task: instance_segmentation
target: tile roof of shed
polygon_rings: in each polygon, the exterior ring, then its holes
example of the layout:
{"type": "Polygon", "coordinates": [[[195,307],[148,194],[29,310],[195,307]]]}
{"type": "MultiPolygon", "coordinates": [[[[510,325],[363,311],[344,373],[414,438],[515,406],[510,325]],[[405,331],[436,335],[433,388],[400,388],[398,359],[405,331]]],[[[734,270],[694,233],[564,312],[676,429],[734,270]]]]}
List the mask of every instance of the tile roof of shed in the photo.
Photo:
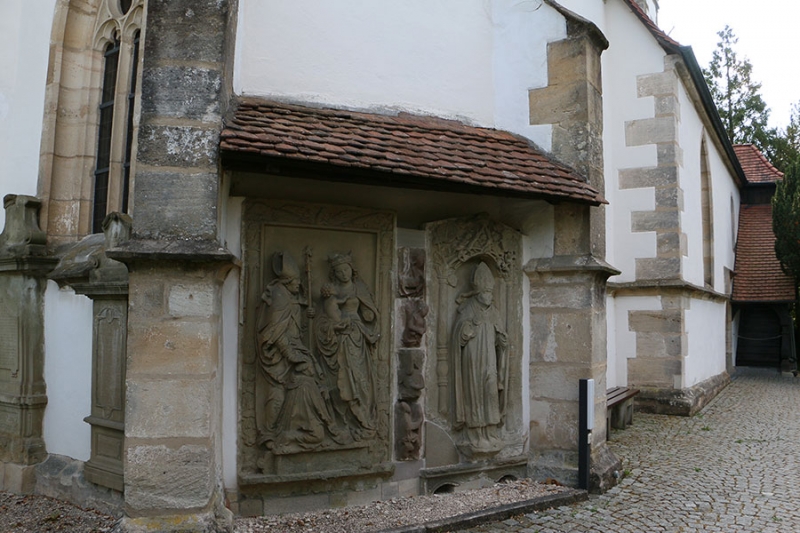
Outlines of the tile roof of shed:
{"type": "Polygon", "coordinates": [[[231,116],[226,119],[220,143],[224,163],[228,165],[236,161],[278,161],[289,164],[317,164],[320,170],[332,170],[348,179],[348,174],[366,176],[373,183],[413,188],[440,188],[485,194],[537,198],[553,201],[570,201],[594,205],[605,203],[604,196],[573,169],[554,160],[525,138],[505,131],[470,126],[454,121],[408,114],[388,115],[292,105],[254,98],[242,98],[231,116]]]}
{"type": "Polygon", "coordinates": [[[740,210],[738,238],[736,248],[735,271],[732,300],[739,302],[788,302],[796,300],[793,279],[782,271],[774,250],[775,238],[772,226],[772,204],[760,204],[758,205],[742,205],[740,210]]]}
{"type": "Polygon", "coordinates": [[[747,178],[748,183],[775,183],[783,178],[784,174],[775,167],[769,162],[761,151],[752,144],[740,144],[733,147],[747,178]]]}

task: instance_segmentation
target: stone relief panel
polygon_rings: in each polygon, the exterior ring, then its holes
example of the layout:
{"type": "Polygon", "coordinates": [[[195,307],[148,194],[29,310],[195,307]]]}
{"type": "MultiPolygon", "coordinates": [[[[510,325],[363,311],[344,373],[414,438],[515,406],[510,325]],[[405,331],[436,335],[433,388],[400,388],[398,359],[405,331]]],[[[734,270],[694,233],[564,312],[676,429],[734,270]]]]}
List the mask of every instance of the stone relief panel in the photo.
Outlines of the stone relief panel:
{"type": "Polygon", "coordinates": [[[390,432],[390,356],[392,334],[393,254],[394,216],[388,213],[340,207],[280,202],[253,201],[246,203],[244,215],[245,259],[243,290],[244,313],[241,368],[240,479],[246,484],[343,477],[380,470],[391,457],[390,432]]]}
{"type": "Polygon", "coordinates": [[[522,373],[522,303],[521,238],[518,232],[483,216],[449,220],[426,225],[432,269],[429,284],[430,307],[436,327],[428,342],[433,357],[429,357],[425,369],[425,381],[429,384],[425,408],[425,417],[448,431],[462,461],[517,457],[523,453],[526,440],[526,430],[522,423],[521,377],[522,373]]]}

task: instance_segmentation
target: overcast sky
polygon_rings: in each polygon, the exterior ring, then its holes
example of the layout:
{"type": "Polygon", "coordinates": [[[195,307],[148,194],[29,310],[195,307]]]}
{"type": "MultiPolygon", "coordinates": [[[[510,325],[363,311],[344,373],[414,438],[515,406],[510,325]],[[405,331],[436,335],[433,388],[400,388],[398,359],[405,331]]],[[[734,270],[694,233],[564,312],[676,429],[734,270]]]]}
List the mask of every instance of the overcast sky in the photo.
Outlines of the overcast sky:
{"type": "Polygon", "coordinates": [[[739,39],[736,51],[740,58],[747,57],[753,66],[753,80],[762,83],[761,94],[771,111],[769,125],[783,128],[788,124],[791,105],[800,101],[800,0],[659,0],[659,26],[672,37],[684,45],[691,45],[701,67],[707,67],[719,38],[716,34],[728,24],[739,39]]]}

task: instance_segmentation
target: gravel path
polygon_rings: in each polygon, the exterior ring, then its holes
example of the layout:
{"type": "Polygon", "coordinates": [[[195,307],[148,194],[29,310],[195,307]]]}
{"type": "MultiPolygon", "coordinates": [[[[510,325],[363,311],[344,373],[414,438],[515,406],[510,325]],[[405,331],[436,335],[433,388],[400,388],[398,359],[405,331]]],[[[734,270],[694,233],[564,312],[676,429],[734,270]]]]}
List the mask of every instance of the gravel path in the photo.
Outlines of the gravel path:
{"type": "Polygon", "coordinates": [[[362,506],[328,510],[322,512],[236,519],[235,533],[308,533],[367,533],[444,519],[501,505],[519,502],[570,491],[563,487],[541,484],[525,479],[496,485],[487,488],[440,495],[421,496],[388,500],[362,506]]]}
{"type": "MultiPolygon", "coordinates": [[[[379,502],[363,506],[335,509],[311,513],[302,513],[254,518],[236,518],[235,533],[344,533],[364,533],[443,519],[500,505],[524,501],[564,492],[570,490],[559,486],[540,484],[526,479],[497,485],[487,488],[443,495],[402,498],[379,502]]],[[[0,492],[0,533],[52,532],[93,533],[111,532],[117,520],[113,517],[91,510],[85,510],[59,500],[40,496],[21,496],[0,492]]]]}
{"type": "Polygon", "coordinates": [[[41,496],[20,496],[0,491],[0,533],[35,533],[58,532],[81,533],[95,533],[110,532],[117,521],[114,517],[105,515],[93,510],[85,510],[65,502],[41,496]]]}

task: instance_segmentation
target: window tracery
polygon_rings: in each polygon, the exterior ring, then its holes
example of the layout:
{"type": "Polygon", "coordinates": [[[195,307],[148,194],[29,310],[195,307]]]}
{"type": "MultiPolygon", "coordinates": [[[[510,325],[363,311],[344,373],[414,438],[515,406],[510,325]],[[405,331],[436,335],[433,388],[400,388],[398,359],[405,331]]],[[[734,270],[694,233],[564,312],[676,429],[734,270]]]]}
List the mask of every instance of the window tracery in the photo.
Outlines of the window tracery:
{"type": "Polygon", "coordinates": [[[107,212],[118,211],[132,213],[131,204],[138,124],[142,50],[144,34],[145,0],[69,0],[57,5],[53,30],[41,154],[39,194],[44,204],[40,222],[48,235],[48,243],[54,247],[78,240],[89,233],[101,231],[100,225],[107,212]]]}

